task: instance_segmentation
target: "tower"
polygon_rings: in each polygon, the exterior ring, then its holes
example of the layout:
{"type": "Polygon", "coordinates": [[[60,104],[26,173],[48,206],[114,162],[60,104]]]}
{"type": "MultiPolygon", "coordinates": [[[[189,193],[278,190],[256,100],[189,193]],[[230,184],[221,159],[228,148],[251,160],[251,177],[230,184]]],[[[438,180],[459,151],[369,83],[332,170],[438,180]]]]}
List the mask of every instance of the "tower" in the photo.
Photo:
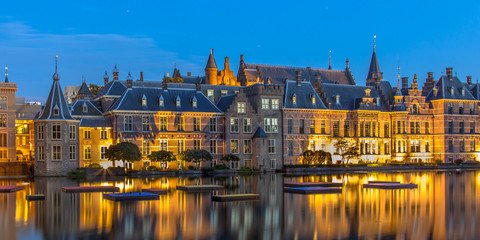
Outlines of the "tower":
{"type": "Polygon", "coordinates": [[[119,80],[119,72],[117,67],[116,64],[113,70],[113,81],[119,80]]]}
{"type": "Polygon", "coordinates": [[[213,54],[213,49],[210,49],[210,54],[208,59],[207,64],[205,68],[205,84],[216,85],[217,85],[217,78],[218,70],[213,54]]]}
{"type": "Polygon", "coordinates": [[[38,118],[34,120],[36,153],[35,156],[35,176],[66,176],[68,172],[74,170],[79,167],[79,121],[74,119],[71,114],[69,108],[63,94],[60,82],[60,77],[57,70],[57,55],[56,59],[55,70],[53,77],[53,83],[51,89],[44,107],[41,111],[38,118]]]}
{"type": "Polygon", "coordinates": [[[373,51],[370,65],[366,82],[367,84],[367,86],[373,86],[383,80],[383,74],[380,70],[380,69],[376,54],[376,47],[375,42],[376,36],[374,36],[373,43],[373,51]]]}

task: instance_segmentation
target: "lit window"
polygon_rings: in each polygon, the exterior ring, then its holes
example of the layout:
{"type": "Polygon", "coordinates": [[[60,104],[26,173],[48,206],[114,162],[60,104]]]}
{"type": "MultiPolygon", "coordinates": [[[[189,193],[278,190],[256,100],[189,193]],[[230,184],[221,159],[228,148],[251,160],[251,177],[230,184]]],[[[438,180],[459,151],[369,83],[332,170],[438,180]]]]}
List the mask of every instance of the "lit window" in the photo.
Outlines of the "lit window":
{"type": "Polygon", "coordinates": [[[193,108],[197,108],[197,100],[195,96],[192,100],[192,104],[193,108]]]}
{"type": "Polygon", "coordinates": [[[85,146],[84,147],[84,159],[86,160],[90,160],[91,158],[91,146],[89,145],[85,146]]]}
{"type": "Polygon", "coordinates": [[[61,139],[61,125],[59,124],[52,124],[52,139],[61,139]]]}
{"type": "Polygon", "coordinates": [[[76,160],[76,146],[74,145],[70,145],[69,148],[69,159],[72,160],[76,160]]]}
{"type": "Polygon", "coordinates": [[[148,116],[143,116],[142,119],[142,130],[145,131],[150,131],[150,117],[148,116]]]}
{"type": "Polygon", "coordinates": [[[164,106],[164,100],[163,96],[160,96],[159,101],[159,106],[162,107],[164,106]]]}
{"type": "Polygon", "coordinates": [[[179,96],[177,96],[176,101],[176,107],[181,107],[181,101],[179,96]]]}
{"type": "Polygon", "coordinates": [[[230,132],[233,133],[238,133],[239,131],[239,119],[237,118],[231,118],[230,121],[230,132]]]}
{"type": "Polygon", "coordinates": [[[160,131],[167,131],[167,117],[160,117],[159,121],[160,125],[160,131]]]}
{"type": "Polygon", "coordinates": [[[143,140],[142,149],[142,154],[145,155],[150,155],[151,153],[151,144],[149,140],[143,140]]]}
{"type": "Polygon", "coordinates": [[[239,153],[238,148],[238,140],[231,140],[230,152],[234,154],[238,154],[239,153]]]}
{"type": "Polygon", "coordinates": [[[237,112],[240,113],[246,113],[246,103],[244,102],[238,102],[237,105],[237,112]]]}
{"type": "Polygon", "coordinates": [[[208,91],[207,89],[207,98],[211,101],[213,102],[214,100],[214,90],[209,89],[208,91]]]}
{"type": "Polygon", "coordinates": [[[146,106],[147,104],[147,99],[145,95],[143,95],[142,100],[142,106],[146,106]]]}
{"type": "Polygon", "coordinates": [[[269,99],[263,99],[261,100],[262,102],[262,109],[269,109],[269,99]]]}
{"type": "Polygon", "coordinates": [[[59,145],[54,145],[52,148],[52,160],[60,160],[62,159],[61,152],[61,146],[59,145]]]}
{"type": "Polygon", "coordinates": [[[84,130],[84,138],[86,139],[90,139],[91,137],[91,130],[84,130]]]}
{"type": "Polygon", "coordinates": [[[293,94],[292,98],[293,104],[296,104],[296,99],[297,101],[296,94],[293,94]]]}
{"type": "Polygon", "coordinates": [[[272,110],[278,110],[279,108],[279,100],[277,99],[273,99],[271,100],[272,110]]]}
{"type": "Polygon", "coordinates": [[[221,96],[224,96],[228,94],[228,91],[226,90],[221,90],[221,96]]]}
{"type": "Polygon", "coordinates": [[[106,152],[108,148],[108,146],[101,146],[100,149],[100,159],[102,160],[106,160],[106,152]]]}
{"type": "Polygon", "coordinates": [[[312,104],[316,104],[316,99],[313,95],[311,99],[312,99],[312,104]]]}
{"type": "Polygon", "coordinates": [[[178,116],[177,119],[177,130],[180,131],[184,131],[185,127],[184,117],[180,116],[178,116]]]}

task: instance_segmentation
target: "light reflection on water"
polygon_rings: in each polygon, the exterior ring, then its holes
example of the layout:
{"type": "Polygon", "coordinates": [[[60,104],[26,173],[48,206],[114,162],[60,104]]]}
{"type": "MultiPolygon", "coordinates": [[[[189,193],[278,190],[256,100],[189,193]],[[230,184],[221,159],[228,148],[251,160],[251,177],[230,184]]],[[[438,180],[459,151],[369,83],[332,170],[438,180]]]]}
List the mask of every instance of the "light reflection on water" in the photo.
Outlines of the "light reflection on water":
{"type": "Polygon", "coordinates": [[[475,226],[480,223],[480,171],[466,171],[461,172],[424,172],[345,174],[313,176],[286,176],[279,174],[266,175],[188,178],[166,177],[151,179],[118,179],[114,181],[79,183],[63,178],[38,178],[32,181],[22,180],[0,180],[0,185],[27,184],[26,190],[8,194],[0,193],[0,232],[3,239],[100,239],[280,239],[375,239],[379,238],[400,239],[480,239],[480,231],[475,226]],[[113,185],[120,187],[122,192],[139,191],[143,188],[159,188],[168,190],[168,194],[160,196],[160,201],[122,202],[118,203],[103,199],[101,193],[84,193],[68,194],[61,191],[63,186],[113,185]],[[175,190],[176,186],[186,184],[218,184],[226,186],[226,190],[217,193],[260,193],[260,201],[222,203],[211,202],[211,197],[214,193],[187,193],[175,190]],[[314,182],[319,181],[344,182],[343,194],[307,195],[283,193],[283,182],[314,182]],[[418,189],[394,190],[363,189],[362,184],[371,180],[385,180],[419,184],[418,189]],[[24,199],[27,194],[42,193],[47,195],[46,201],[28,202],[24,199]]]}

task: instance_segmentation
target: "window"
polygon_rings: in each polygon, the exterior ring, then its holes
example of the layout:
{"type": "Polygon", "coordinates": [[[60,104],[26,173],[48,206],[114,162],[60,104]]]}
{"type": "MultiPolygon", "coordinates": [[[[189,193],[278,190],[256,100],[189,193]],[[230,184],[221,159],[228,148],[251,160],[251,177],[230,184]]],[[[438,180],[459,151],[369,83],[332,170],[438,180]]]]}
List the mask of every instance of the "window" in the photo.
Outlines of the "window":
{"type": "Polygon", "coordinates": [[[426,141],[425,146],[425,152],[430,152],[430,145],[429,141],[426,141]]]}
{"type": "Polygon", "coordinates": [[[250,168],[251,168],[251,159],[245,159],[244,162],[244,166],[250,168]]]}
{"type": "Polygon", "coordinates": [[[448,124],[448,133],[451,133],[449,134],[453,133],[453,127],[454,129],[453,125],[453,121],[449,121],[448,124]]]}
{"type": "Polygon", "coordinates": [[[271,100],[272,110],[278,110],[279,108],[279,100],[277,99],[273,99],[271,100]]]}
{"type": "Polygon", "coordinates": [[[209,89],[208,91],[207,89],[207,97],[210,101],[214,102],[214,90],[209,89]]]}
{"type": "Polygon", "coordinates": [[[194,120],[194,131],[200,131],[201,127],[201,121],[200,117],[194,117],[193,122],[194,120]]]}
{"type": "Polygon", "coordinates": [[[244,118],[243,121],[243,129],[244,133],[251,133],[252,131],[252,129],[251,118],[244,118]]]}
{"type": "Polygon", "coordinates": [[[0,97],[0,109],[7,109],[7,97],[0,97]]]}
{"type": "Polygon", "coordinates": [[[296,99],[297,100],[296,94],[293,94],[292,99],[293,104],[296,105],[296,101],[297,103],[296,99]]]}
{"type": "Polygon", "coordinates": [[[315,151],[316,149],[316,141],[312,139],[311,141],[310,139],[309,146],[309,150],[315,151]]]}
{"type": "Polygon", "coordinates": [[[316,132],[315,120],[314,119],[310,121],[310,133],[315,134],[316,132]]]}
{"type": "Polygon", "coordinates": [[[59,124],[52,124],[52,139],[61,139],[61,125],[59,124]]]}
{"type": "Polygon", "coordinates": [[[269,109],[269,99],[263,99],[261,100],[262,104],[262,109],[269,109]]]}
{"type": "Polygon", "coordinates": [[[142,131],[150,131],[150,116],[142,116],[142,131]]]}
{"type": "Polygon", "coordinates": [[[45,160],[45,155],[44,146],[38,146],[38,151],[37,155],[38,155],[37,159],[42,161],[45,160]]]}
{"type": "Polygon", "coordinates": [[[216,154],[217,152],[217,141],[215,139],[211,139],[210,142],[210,153],[212,154],[216,154]]]}
{"type": "Polygon", "coordinates": [[[420,134],[420,122],[416,122],[415,125],[415,132],[416,134],[420,134]]]}
{"type": "Polygon", "coordinates": [[[76,160],[76,146],[74,145],[70,145],[69,148],[69,160],[76,160]]]}
{"type": "Polygon", "coordinates": [[[459,133],[464,133],[465,123],[466,122],[462,121],[458,124],[460,125],[459,129],[459,133]]]}
{"type": "Polygon", "coordinates": [[[106,130],[100,130],[100,139],[108,139],[108,131],[106,130]]]}
{"type": "Polygon", "coordinates": [[[185,140],[181,139],[182,140],[177,140],[177,154],[181,153],[181,152],[185,151],[185,140]]]}
{"type": "Polygon", "coordinates": [[[401,132],[401,121],[397,121],[397,133],[400,134],[401,132]]]}
{"type": "Polygon", "coordinates": [[[370,129],[371,124],[370,122],[366,122],[365,125],[365,135],[366,137],[370,137],[371,135],[371,127],[370,129]]]}
{"type": "Polygon", "coordinates": [[[38,125],[37,128],[38,132],[37,135],[37,139],[39,140],[43,140],[44,138],[44,125],[38,125]]]}
{"type": "Polygon", "coordinates": [[[193,142],[193,149],[197,150],[201,149],[201,141],[198,139],[194,139],[193,142]]]}
{"type": "Polygon", "coordinates": [[[151,142],[148,140],[143,140],[142,143],[142,154],[145,155],[150,155],[151,153],[151,142]]]}
{"type": "Polygon", "coordinates": [[[182,116],[177,116],[177,130],[180,131],[184,131],[185,129],[184,117],[182,116]]]}
{"type": "Polygon", "coordinates": [[[268,153],[271,154],[275,154],[275,139],[269,139],[268,142],[268,153]]]}
{"type": "Polygon", "coordinates": [[[181,100],[179,96],[177,96],[176,101],[176,107],[181,107],[181,100]]]}
{"type": "Polygon", "coordinates": [[[127,131],[132,131],[133,129],[133,116],[124,116],[124,130],[127,131]]]}
{"type": "Polygon", "coordinates": [[[299,133],[301,134],[305,133],[305,128],[304,124],[305,126],[305,121],[304,119],[300,119],[299,122],[299,133]]]}
{"type": "Polygon", "coordinates": [[[239,131],[239,119],[237,118],[231,118],[230,121],[230,132],[233,133],[238,133],[239,131]]]}
{"type": "Polygon", "coordinates": [[[384,145],[384,150],[385,154],[390,154],[390,146],[388,142],[385,142],[384,145]]]}
{"type": "Polygon", "coordinates": [[[465,152],[465,142],[463,139],[459,141],[460,143],[460,152],[465,152]]]}
{"type": "Polygon", "coordinates": [[[474,110],[474,104],[472,103],[470,103],[470,115],[474,115],[475,111],[474,110]]]}
{"type": "Polygon", "coordinates": [[[168,127],[167,122],[167,117],[160,117],[159,120],[160,127],[160,131],[166,131],[168,130],[167,125],[168,127]]]}
{"type": "Polygon", "coordinates": [[[221,96],[225,96],[228,95],[228,91],[226,90],[221,90],[221,96]]]}
{"type": "Polygon", "coordinates": [[[209,131],[212,132],[216,132],[217,130],[217,118],[215,117],[213,117],[209,119],[209,131]]]}
{"type": "Polygon", "coordinates": [[[159,142],[159,150],[162,151],[168,151],[168,140],[166,139],[160,139],[159,142]]]}
{"type": "Polygon", "coordinates": [[[7,114],[0,114],[0,127],[6,127],[7,125],[7,114]]]}
{"type": "Polygon", "coordinates": [[[447,106],[447,108],[448,114],[452,114],[453,112],[453,107],[452,103],[448,103],[447,106]]]}
{"type": "Polygon", "coordinates": [[[321,134],[326,134],[326,120],[321,120],[321,134]]]}
{"type": "Polygon", "coordinates": [[[52,147],[52,160],[60,160],[62,159],[61,152],[61,145],[55,145],[53,146],[52,147]]]}
{"type": "Polygon", "coordinates": [[[425,122],[425,134],[430,134],[430,126],[429,122],[425,122]]]}
{"type": "Polygon", "coordinates": [[[293,119],[287,119],[287,133],[290,134],[292,133],[293,125],[293,119]]]}
{"type": "Polygon", "coordinates": [[[142,99],[142,106],[147,106],[147,100],[145,94],[142,99]]]}
{"type": "Polygon", "coordinates": [[[384,123],[384,137],[389,137],[390,133],[389,135],[390,132],[389,125],[389,123],[384,123]]]}
{"type": "Polygon", "coordinates": [[[475,133],[475,122],[470,122],[470,133],[473,134],[475,133]]]}
{"type": "Polygon", "coordinates": [[[0,147],[6,147],[7,145],[7,134],[5,133],[1,133],[0,136],[0,147]]]}
{"type": "Polygon", "coordinates": [[[69,125],[69,136],[70,140],[75,140],[76,138],[76,126],[74,125],[69,125]]]}
{"type": "Polygon", "coordinates": [[[84,138],[86,139],[90,139],[91,137],[91,130],[84,130],[84,138]]]}
{"type": "Polygon", "coordinates": [[[159,101],[159,105],[160,107],[164,107],[164,100],[163,96],[160,96],[159,101]]]}
{"type": "Polygon", "coordinates": [[[293,140],[287,140],[287,155],[292,156],[293,154],[293,140]]]}
{"type": "Polygon", "coordinates": [[[275,169],[276,167],[276,160],[274,159],[270,159],[270,161],[271,169],[275,169]]]}
{"type": "Polygon", "coordinates": [[[252,150],[251,152],[252,148],[252,141],[249,139],[244,139],[244,154],[251,154],[252,150]]]}
{"type": "Polygon", "coordinates": [[[86,160],[90,160],[91,158],[91,146],[89,145],[85,146],[84,147],[84,159],[86,160]]]}
{"type": "Polygon", "coordinates": [[[470,152],[475,152],[475,140],[474,139],[470,141],[470,152]]]}
{"type": "Polygon", "coordinates": [[[464,110],[463,103],[459,103],[459,114],[464,114],[464,110]]]}
{"type": "Polygon", "coordinates": [[[239,153],[238,148],[238,140],[231,140],[230,145],[230,152],[233,154],[237,154],[239,153]]]}
{"type": "Polygon", "coordinates": [[[246,113],[246,103],[244,102],[238,102],[237,105],[237,112],[240,113],[246,113]]]}
{"type": "Polygon", "coordinates": [[[334,121],[333,124],[333,136],[335,137],[339,137],[339,126],[340,122],[338,121],[334,121]]]}
{"type": "Polygon", "coordinates": [[[192,106],[193,108],[197,108],[198,107],[197,100],[195,97],[192,99],[192,106]]]}
{"type": "Polygon", "coordinates": [[[348,137],[350,136],[349,132],[350,134],[350,123],[349,121],[345,121],[344,124],[344,137],[348,137]]]}
{"type": "Polygon", "coordinates": [[[454,151],[453,140],[451,139],[449,140],[448,141],[448,150],[449,152],[453,152],[454,151]]]}
{"type": "Polygon", "coordinates": [[[413,134],[415,133],[415,123],[414,122],[410,122],[410,133],[413,134]]]}
{"type": "Polygon", "coordinates": [[[106,160],[106,152],[108,148],[108,146],[100,146],[100,159],[102,160],[106,160]]]}
{"type": "Polygon", "coordinates": [[[418,140],[414,140],[410,142],[411,152],[414,153],[420,152],[420,144],[418,140]]]}
{"type": "Polygon", "coordinates": [[[278,131],[278,119],[276,118],[264,118],[264,126],[265,132],[270,133],[277,133],[278,131]]]}
{"type": "Polygon", "coordinates": [[[376,121],[372,122],[372,136],[375,137],[376,137],[376,130],[377,132],[376,126],[376,122],[374,122],[376,121]]]}

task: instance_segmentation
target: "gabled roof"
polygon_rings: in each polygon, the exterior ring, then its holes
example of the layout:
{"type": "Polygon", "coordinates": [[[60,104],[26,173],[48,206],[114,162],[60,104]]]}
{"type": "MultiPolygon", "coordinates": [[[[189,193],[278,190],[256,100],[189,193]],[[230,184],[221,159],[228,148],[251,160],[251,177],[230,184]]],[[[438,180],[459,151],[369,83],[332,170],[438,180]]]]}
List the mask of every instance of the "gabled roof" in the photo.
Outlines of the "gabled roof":
{"type": "Polygon", "coordinates": [[[207,98],[203,93],[190,89],[169,88],[167,91],[159,88],[131,88],[124,93],[119,100],[112,104],[107,111],[115,110],[134,111],[172,111],[176,112],[180,111],[185,112],[209,112],[220,113],[221,111],[211,102],[207,98]],[[146,107],[142,105],[142,98],[145,94],[147,101],[146,107]],[[164,102],[164,106],[159,106],[159,98],[163,96],[164,102]],[[176,107],[176,99],[179,98],[181,104],[180,108],[176,107]],[[197,101],[197,107],[193,107],[192,101],[195,97],[197,101]]]}
{"type": "Polygon", "coordinates": [[[97,101],[83,100],[78,100],[73,104],[72,109],[72,115],[76,117],[79,116],[102,116],[101,110],[97,107],[101,104],[97,101]],[[88,111],[84,112],[83,110],[84,105],[88,111]]]}
{"type": "Polygon", "coordinates": [[[38,118],[42,120],[75,120],[71,115],[66,101],[59,81],[60,77],[56,68],[53,78],[54,80],[49,94],[47,100],[41,113],[38,118]],[[55,114],[56,109],[58,110],[58,114],[55,114]]]}
{"type": "Polygon", "coordinates": [[[267,136],[265,132],[261,126],[259,126],[253,136],[253,138],[266,138],[267,136]]]}
{"type": "Polygon", "coordinates": [[[127,88],[125,84],[121,81],[115,80],[116,81],[111,81],[106,84],[99,92],[95,97],[96,98],[106,95],[107,96],[119,96],[123,94],[125,92],[127,88]]]}
{"type": "Polygon", "coordinates": [[[213,54],[213,49],[211,49],[210,54],[208,58],[208,59],[207,63],[206,68],[217,68],[217,67],[213,54]]]}
{"type": "Polygon", "coordinates": [[[327,83],[334,83],[351,85],[355,85],[355,81],[347,71],[343,70],[333,70],[325,69],[307,68],[297,67],[279,66],[256,64],[245,63],[245,72],[249,81],[255,80],[260,74],[262,78],[261,80],[267,79],[269,76],[272,80],[272,84],[284,84],[286,79],[291,80],[295,79],[296,71],[302,71],[302,79],[305,79],[313,84],[315,80],[315,75],[320,74],[322,82],[327,83]]]}
{"type": "MultiPolygon", "coordinates": [[[[370,97],[376,99],[377,97],[381,97],[378,91],[374,87],[368,86],[358,86],[348,85],[332,84],[322,83],[322,88],[326,98],[330,106],[329,107],[330,109],[343,110],[354,110],[358,109],[358,106],[362,99],[365,95],[365,89],[371,89],[370,97]],[[336,103],[336,96],[339,95],[339,104],[336,103]]],[[[381,105],[379,110],[388,110],[388,106],[381,105]]]]}
{"type": "Polygon", "coordinates": [[[461,81],[459,80],[457,76],[453,76],[450,80],[447,75],[443,75],[435,84],[433,89],[427,94],[426,100],[429,101],[441,99],[464,100],[476,100],[476,99],[469,90],[469,89],[465,87],[461,81]],[[434,91],[435,87],[438,90],[436,95],[434,91]],[[462,94],[462,89],[464,89],[464,94],[462,94]],[[452,92],[452,88],[453,90],[453,95],[452,92]]]}
{"type": "Polygon", "coordinates": [[[89,89],[89,88],[85,82],[82,82],[82,83],[78,91],[77,95],[92,96],[93,98],[93,95],[89,89]]]}
{"type": "Polygon", "coordinates": [[[377,58],[375,48],[374,51],[373,51],[370,65],[368,73],[367,79],[373,79],[372,73],[380,73],[380,69],[379,64],[377,58]]]}
{"type": "Polygon", "coordinates": [[[285,85],[284,103],[283,107],[293,109],[326,109],[326,107],[318,95],[310,82],[304,81],[300,83],[300,85],[297,84],[296,81],[287,81],[285,85]],[[296,102],[294,104],[293,100],[293,96],[295,96],[296,102]],[[315,104],[313,103],[312,98],[315,98],[315,104]]]}
{"type": "Polygon", "coordinates": [[[232,103],[235,99],[237,95],[238,94],[229,94],[231,95],[221,96],[216,105],[222,112],[226,112],[232,103]]]}

